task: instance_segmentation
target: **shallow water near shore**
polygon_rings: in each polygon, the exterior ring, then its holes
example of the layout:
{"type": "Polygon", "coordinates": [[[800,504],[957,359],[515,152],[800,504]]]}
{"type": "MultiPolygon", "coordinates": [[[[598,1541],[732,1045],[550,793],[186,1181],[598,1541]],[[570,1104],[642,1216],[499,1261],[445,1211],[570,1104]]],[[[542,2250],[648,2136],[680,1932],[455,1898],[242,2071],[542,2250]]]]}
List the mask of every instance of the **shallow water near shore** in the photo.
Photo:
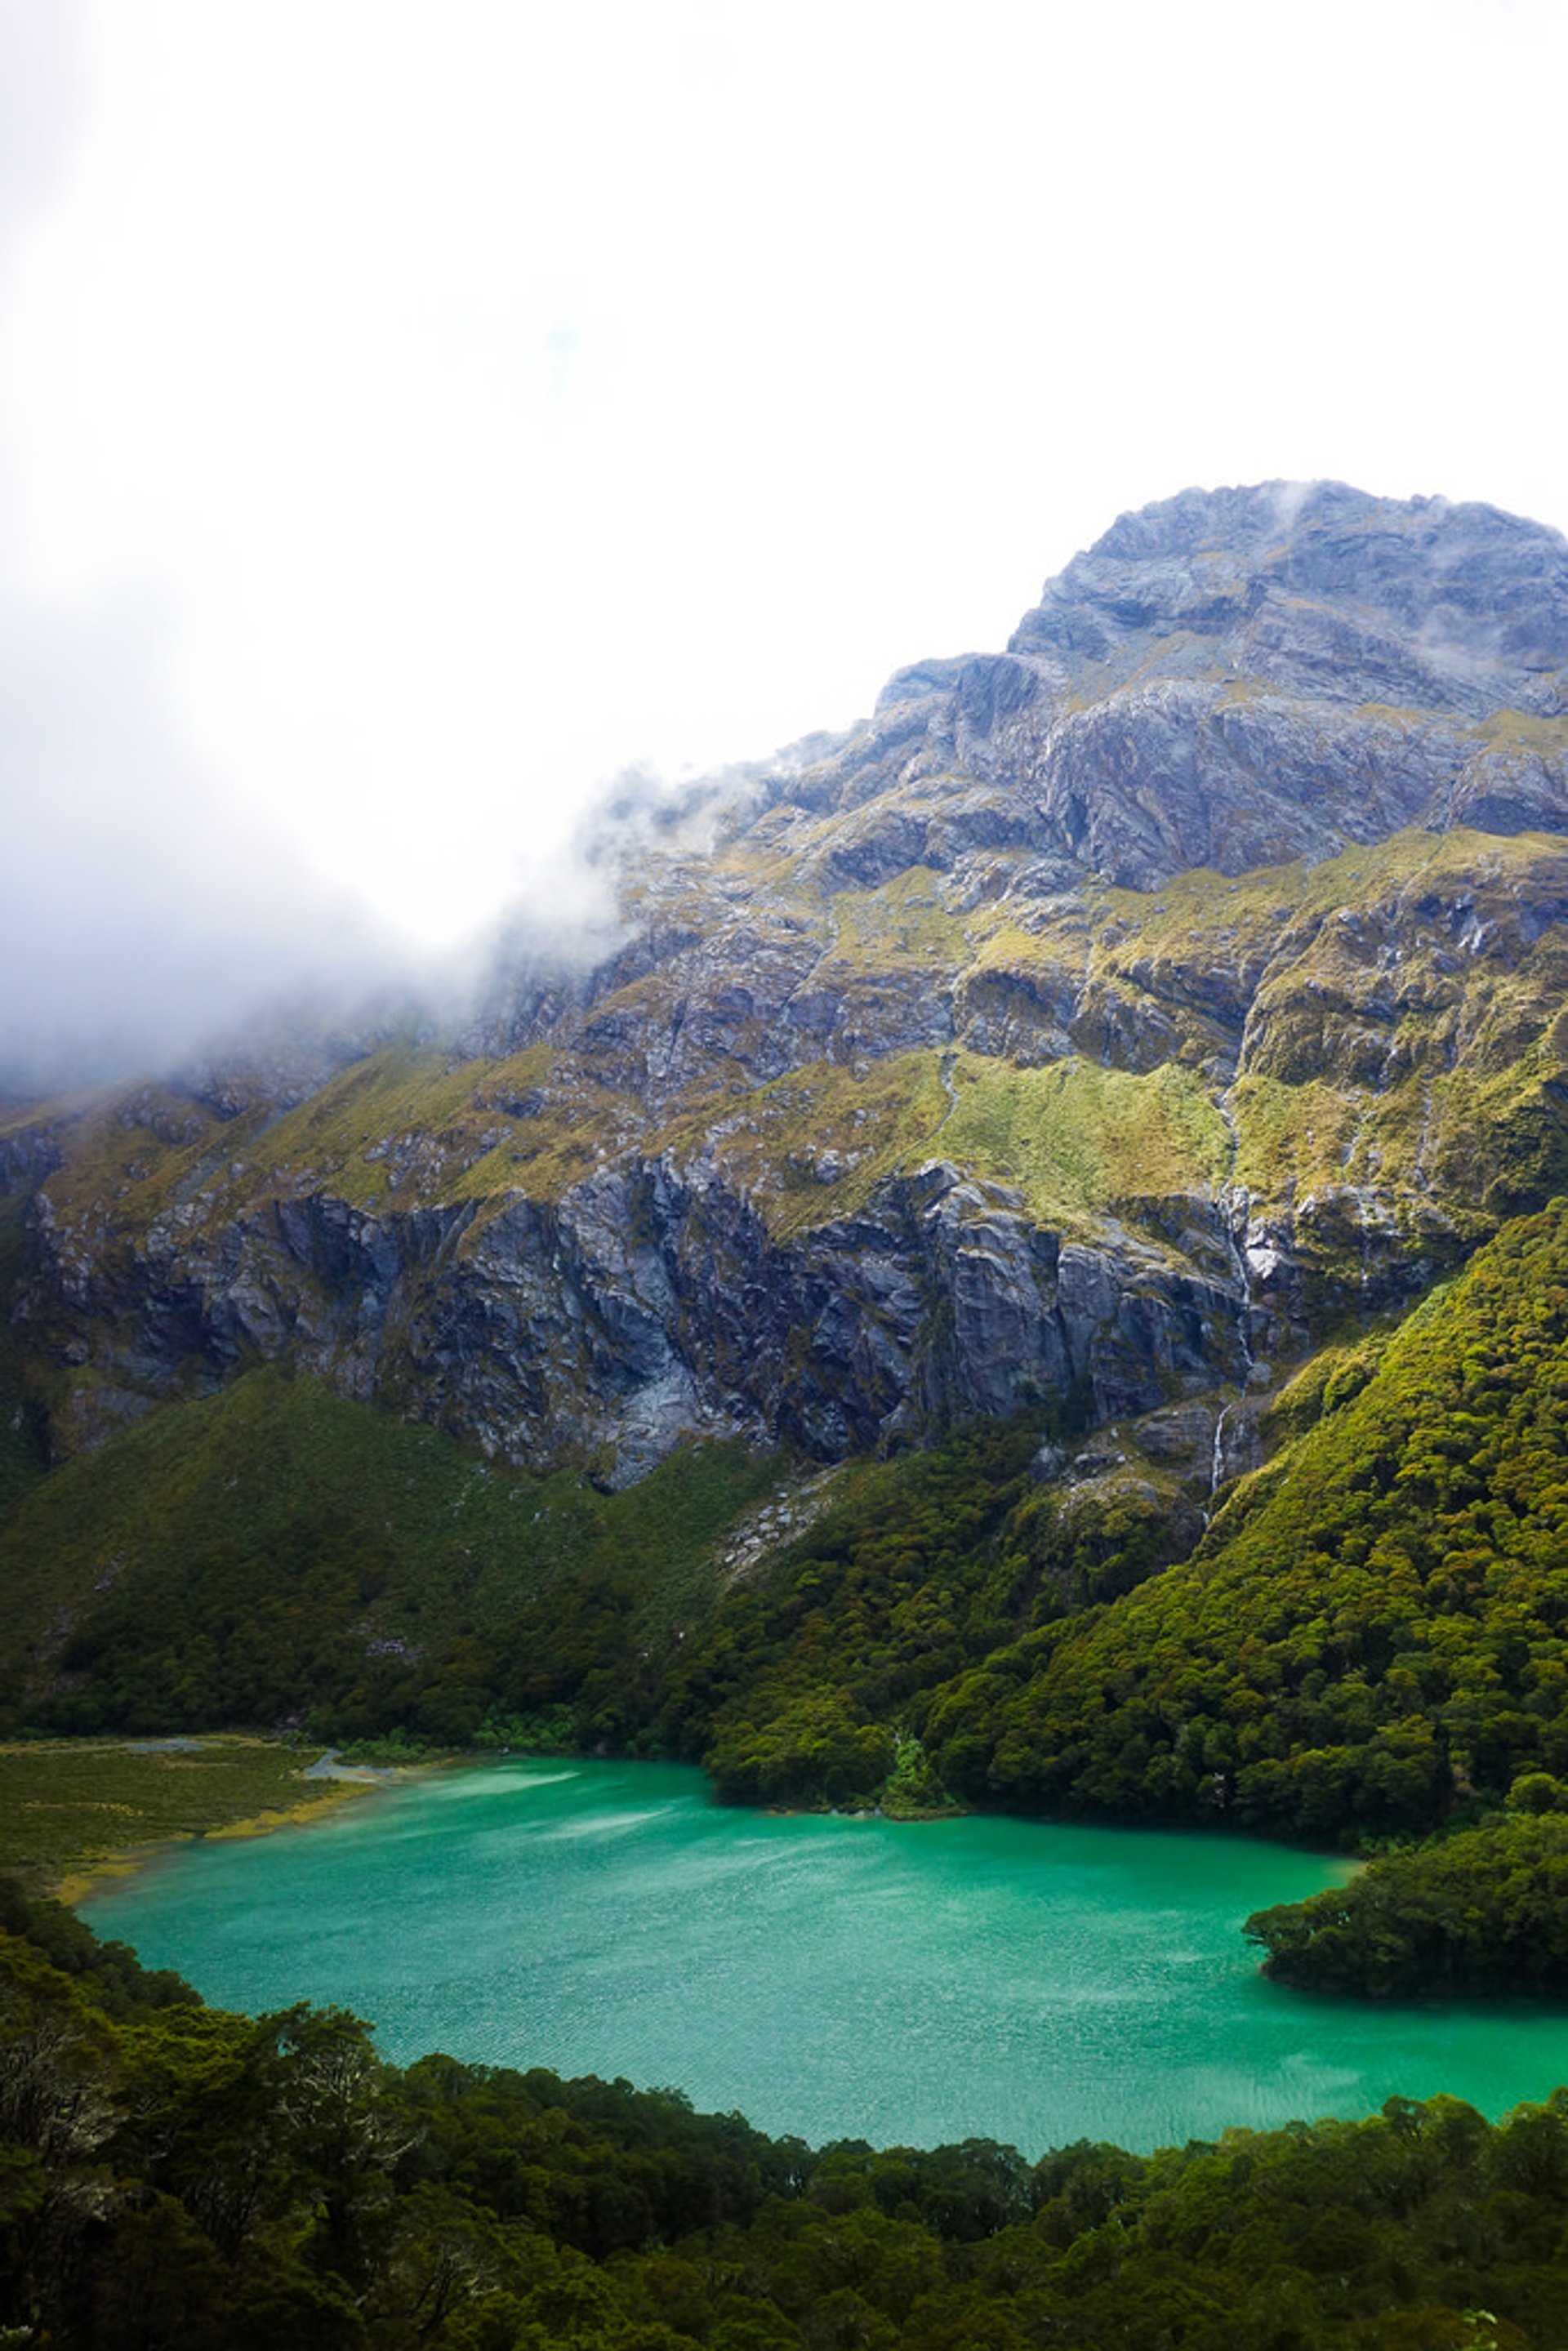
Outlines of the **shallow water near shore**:
{"type": "Polygon", "coordinates": [[[211,2002],[258,2012],[304,1999],[349,2006],[373,2022],[382,2052],[400,2064],[436,2048],[466,2060],[680,2087],[698,2107],[738,2111],[769,2132],[927,2146],[977,2135],[1014,2143],[1030,2154],[1084,2137],[1142,2149],[1300,2117],[1364,2115],[1390,2096],[1451,2092],[1494,2116],[1568,2079],[1568,2012],[1518,2003],[1387,2010],[1296,1994],[1264,1982],[1239,1927],[1250,1911],[1334,1883],[1349,1865],[1235,1838],[971,1818],[929,1823],[759,1814],[714,1806],[699,1772],[681,1767],[530,1760],[425,1775],[261,1840],[187,1844],[81,1904],[96,1931],[131,1942],[148,1965],[178,1967],[211,2002]]]}

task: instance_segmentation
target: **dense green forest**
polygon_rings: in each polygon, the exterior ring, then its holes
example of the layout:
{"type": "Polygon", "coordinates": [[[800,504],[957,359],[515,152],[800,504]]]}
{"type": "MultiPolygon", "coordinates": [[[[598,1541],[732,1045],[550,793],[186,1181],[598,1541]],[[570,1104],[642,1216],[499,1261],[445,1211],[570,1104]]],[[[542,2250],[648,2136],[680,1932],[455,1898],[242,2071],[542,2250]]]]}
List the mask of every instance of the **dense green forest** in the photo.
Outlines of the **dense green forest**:
{"type": "Polygon", "coordinates": [[[35,1487],[0,1535],[0,1572],[11,1602],[0,1638],[2,1729],[144,1734],[298,1723],[339,1741],[402,1737],[433,1746],[549,1744],[707,1759],[721,1792],[739,1800],[835,1802],[876,1791],[934,1689],[994,1648],[1127,1587],[1181,1552],[1197,1518],[1146,1488],[1062,1510],[1030,1469],[1050,1417],[964,1431],[933,1451],[845,1467],[817,1524],[768,1572],[727,1583],[713,1554],[734,1523],[790,1482],[791,1465],[719,1445],[681,1451],[637,1487],[608,1496],[567,1472],[543,1480],[478,1460],[440,1432],[408,1426],[277,1368],[264,1368],[211,1397],[165,1409],[35,1487]]]}
{"type": "MultiPolygon", "coordinates": [[[[1265,1972],[1292,1986],[1377,1998],[1450,1997],[1516,1992],[1568,1995],[1568,1820],[1552,1811],[1542,1815],[1525,1812],[1415,1847],[1375,1857],[1344,1886],[1254,1915],[1245,1928],[1267,1951],[1265,1972]]],[[[1519,1802],[1554,1804],[1565,1792],[1545,1775],[1533,1774],[1519,1782],[1519,1802]]]]}
{"type": "Polygon", "coordinates": [[[1568,1206],[1510,1225],[1452,1286],[1417,1309],[1386,1345],[1359,1388],[1234,1495],[1192,1558],[1132,1593],[1056,1646],[1043,1671],[1004,1680],[1002,1658],[946,1693],[933,1712],[930,1744],[950,1784],[1033,1808],[1143,1818],[1216,1816],[1269,1834],[1317,1839],[1424,1831],[1479,1799],[1500,1802],[1521,1773],[1568,1771],[1568,1206]]]}
{"type": "Polygon", "coordinates": [[[1362,1843],[1479,1816],[1523,1774],[1568,1772],[1568,1204],[1513,1223],[1387,1339],[1343,1349],[1310,1367],[1273,1416],[1282,1440],[1267,1467],[1232,1489],[1207,1531],[1177,1491],[1135,1475],[1061,1488],[1037,1474],[1044,1417],[961,1432],[933,1450],[834,1472],[813,1523],[742,1573],[722,1563],[727,1537],[800,1471],[717,1446],[679,1454],[642,1486],[611,1496],[566,1473],[543,1482],[479,1462],[435,1431],[405,1427],[275,1369],[253,1373],[217,1396],[169,1408],[30,1489],[0,1536],[0,1568],[13,1599],[5,1660],[11,1725],[54,1731],[157,1731],[303,1722],[318,1736],[574,1747],[703,1760],[725,1797],[795,1804],[897,1799],[1164,1821],[1213,1820],[1285,1837],[1362,1843]]]}
{"type": "Polygon", "coordinates": [[[0,2342],[61,2351],[1025,2351],[1025,2346],[1157,2351],[1553,2351],[1567,2344],[1568,2094],[1491,2125],[1459,2101],[1394,2102],[1369,2121],[1245,2133],[1145,2158],[1084,2142],[1033,2162],[985,2140],[925,2152],[767,2139],[738,2117],[697,2116],[677,2094],[424,2059],[401,2073],[377,2060],[363,2026],[342,2011],[298,2008],[256,2020],[209,2011],[173,1976],[146,1974],[121,1947],[99,1944],[70,1913],[0,1891],[0,2342]]]}
{"type": "Polygon", "coordinates": [[[605,1495],[574,1474],[538,1479],[487,1463],[447,1436],[339,1398],[319,1383],[272,1365],[249,1372],[215,1395],[164,1408],[28,1489],[0,1532],[0,1578],[8,1602],[0,1643],[0,1729],[152,1733],[229,1726],[271,1729],[317,1712],[329,1728],[402,1729],[433,1742],[463,1744],[476,1733],[495,1694],[490,1643],[531,1616],[615,1620],[617,1656],[641,1647],[661,1654],[684,1615],[706,1604],[714,1583],[709,1553],[723,1529],[775,1487],[779,1467],[736,1446],[686,1449],[624,1494],[605,1495]]]}
{"type": "Polygon", "coordinates": [[[982,1660],[1022,1653],[1037,1663],[1075,1623],[1180,1556],[1197,1526],[1196,1514],[1137,1482],[1064,1504],[1031,1473],[1041,1432],[1035,1424],[969,1431],[930,1454],[885,1465],[814,1529],[781,1573],[735,1593],[673,1667],[655,1731],[663,1747],[703,1759],[721,1796],[735,1802],[837,1802],[873,1792],[904,1749],[925,1735],[944,1694],[982,1660]]]}

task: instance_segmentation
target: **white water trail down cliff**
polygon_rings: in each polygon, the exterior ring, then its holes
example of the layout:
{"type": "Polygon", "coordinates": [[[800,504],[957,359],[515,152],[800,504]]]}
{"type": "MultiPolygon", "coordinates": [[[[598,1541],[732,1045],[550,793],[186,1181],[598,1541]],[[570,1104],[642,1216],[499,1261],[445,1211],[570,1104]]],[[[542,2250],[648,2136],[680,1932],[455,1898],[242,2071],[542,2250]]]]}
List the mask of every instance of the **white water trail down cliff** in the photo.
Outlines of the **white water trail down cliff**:
{"type": "MultiPolygon", "coordinates": [[[[1217,1192],[1225,1241],[1240,1300],[1239,1349],[1243,1367],[1241,1387],[1244,1395],[1255,1364],[1250,1341],[1252,1312],[1251,1277],[1244,1246],[1250,1205],[1249,1190],[1233,1180],[1240,1149],[1240,1137],[1226,1094],[1216,1098],[1216,1108],[1227,1129],[1230,1143],[1228,1173],[1217,1192]]],[[[1224,1476],[1224,1428],[1234,1405],[1223,1403],[1217,1414],[1211,1455],[1208,1497],[1210,1504],[1224,1476]]],[[[1206,1526],[1210,1513],[1206,1509],[1203,1515],[1206,1526]]]]}
{"type": "Polygon", "coordinates": [[[959,1101],[957,1088],[953,1073],[955,1056],[950,1049],[941,1054],[938,1065],[938,1076],[946,1098],[946,1107],[936,1130],[938,1134],[959,1108],[959,1101]]]}

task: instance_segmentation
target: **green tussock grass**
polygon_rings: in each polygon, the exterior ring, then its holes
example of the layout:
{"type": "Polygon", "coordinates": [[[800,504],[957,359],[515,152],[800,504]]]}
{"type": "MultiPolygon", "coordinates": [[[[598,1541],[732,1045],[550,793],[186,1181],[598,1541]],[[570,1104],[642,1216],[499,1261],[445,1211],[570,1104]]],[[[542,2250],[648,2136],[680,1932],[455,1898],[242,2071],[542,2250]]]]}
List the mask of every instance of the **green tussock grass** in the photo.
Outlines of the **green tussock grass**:
{"type": "Polygon", "coordinates": [[[915,968],[925,970],[958,968],[967,959],[969,939],[964,922],[941,903],[942,876],[931,869],[915,865],[875,891],[838,893],[830,903],[835,931],[828,967],[881,970],[915,968]]]}
{"type": "Polygon", "coordinates": [[[959,1050],[944,1055],[933,1050],[890,1057],[856,1071],[821,1064],[757,1090],[728,1112],[716,1131],[720,1163],[756,1201],[776,1238],[856,1213],[883,1181],[938,1157],[1023,1192],[1026,1207],[1042,1222],[1075,1233],[1089,1230],[1100,1216],[1222,1181],[1231,1145],[1223,1122],[1191,1073],[1170,1066],[1145,1076],[1108,1070],[1077,1058],[1032,1070],[959,1050]],[[836,1181],[823,1182],[814,1171],[830,1150],[849,1165],[836,1181]]]}
{"type": "Polygon", "coordinates": [[[714,1122],[711,1108],[672,1128],[668,1140],[691,1149],[711,1136],[725,1173],[751,1196],[777,1239],[857,1211],[883,1179],[932,1155],[949,1104],[941,1081],[941,1056],[922,1050],[873,1061],[856,1070],[839,1064],[817,1063],[747,1093],[714,1122]],[[816,1173],[826,1152],[837,1153],[847,1167],[834,1182],[823,1182],[816,1173]]]}
{"type": "Polygon", "coordinates": [[[1195,1191],[1224,1180],[1231,1145],[1224,1123],[1198,1082],[1188,1072],[1169,1065],[1146,1077],[1106,1069],[1079,1058],[1029,1071],[971,1055],[958,1055],[952,1070],[957,1102],[941,1136],[942,1154],[981,1175],[1019,1186],[1033,1217],[1071,1232],[1089,1228],[1101,1215],[1135,1203],[1195,1191]]]}
{"type": "Polygon", "coordinates": [[[983,929],[977,922],[972,955],[965,968],[969,978],[1010,973],[1061,976],[1071,985],[1084,972],[1091,918],[1085,908],[1076,903],[1040,915],[1028,925],[1003,908],[988,909],[983,929]]]}
{"type": "Polygon", "coordinates": [[[1475,731],[1490,749],[1531,753],[1542,757],[1561,758],[1568,750],[1568,716],[1543,716],[1510,708],[1492,713],[1475,731]]]}
{"type": "Polygon", "coordinates": [[[1431,714],[1417,707],[1377,702],[1358,705],[1354,715],[1358,717],[1397,726],[1406,730],[1431,724],[1431,714]]]}
{"type": "Polygon", "coordinates": [[[1277,938],[1282,925],[1303,917],[1318,920],[1344,907],[1365,908],[1399,896],[1418,883],[1435,891],[1477,879],[1504,886],[1565,863],[1564,841],[1556,835],[1532,831],[1503,838],[1460,828],[1440,834],[1411,827],[1371,845],[1354,845],[1317,862],[1301,860],[1230,877],[1201,867],[1173,877],[1149,892],[1108,888],[1092,893],[1092,903],[1153,946],[1225,932],[1227,925],[1256,925],[1260,936],[1277,938]]]}
{"type": "Polygon", "coordinates": [[[418,1191],[450,1195],[455,1179],[515,1123],[497,1104],[497,1095],[537,1088],[548,1079],[554,1058],[548,1048],[537,1047],[505,1061],[448,1062],[443,1056],[394,1043],[352,1066],[275,1124],[267,1134],[267,1163],[296,1178],[301,1170],[329,1185],[336,1196],[371,1209],[388,1204],[395,1193],[399,1144],[411,1146],[419,1172],[418,1191]]]}
{"type": "Polygon", "coordinates": [[[1248,1076],[1238,1081],[1228,1098],[1239,1136],[1233,1179],[1263,1197],[1301,1196],[1344,1180],[1361,1118],[1357,1102],[1329,1085],[1313,1082],[1293,1086],[1270,1079],[1248,1076]]]}
{"type": "Polygon", "coordinates": [[[108,1208],[120,1235],[137,1235],[243,1153],[262,1120],[254,1113],[225,1123],[214,1111],[169,1087],[140,1087],[130,1092],[92,1098],[62,1125],[64,1165],[48,1178],[48,1195],[62,1215],[100,1215],[108,1208]]]}
{"type": "Polygon", "coordinates": [[[346,1069],[279,1118],[254,1109],[225,1122],[205,1106],[171,1090],[138,1089],[135,1094],[98,1101],[67,1129],[67,1165],[48,1180],[49,1196],[67,1217],[111,1210],[118,1234],[136,1238],[170,1208],[191,1207],[199,1226],[216,1226],[271,1201],[319,1188],[371,1213],[434,1201],[487,1200],[515,1193],[552,1199],[595,1164],[605,1147],[642,1122],[633,1103],[571,1072],[559,1073],[554,1049],[543,1043],[502,1059],[452,1061],[438,1052],[393,1042],[346,1069]]]}
{"type": "Polygon", "coordinates": [[[440,1185],[440,1197],[450,1202],[476,1201],[484,1208],[498,1208],[517,1194],[539,1202],[556,1201],[610,1155],[639,1135],[647,1122],[632,1098],[579,1080],[557,1085],[538,1116],[516,1123],[500,1142],[440,1185]]]}

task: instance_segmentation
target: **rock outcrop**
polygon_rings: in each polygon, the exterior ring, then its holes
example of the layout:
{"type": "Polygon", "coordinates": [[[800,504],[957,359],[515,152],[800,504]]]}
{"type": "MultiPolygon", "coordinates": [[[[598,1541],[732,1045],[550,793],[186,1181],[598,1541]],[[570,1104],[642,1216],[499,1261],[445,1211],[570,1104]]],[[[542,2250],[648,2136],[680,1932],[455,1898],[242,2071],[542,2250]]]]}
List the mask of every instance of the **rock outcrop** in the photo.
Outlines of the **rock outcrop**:
{"type": "Polygon", "coordinates": [[[591,969],[501,962],[478,1010],[455,1033],[399,1010],[351,1040],[238,1056],[174,1081],[4,1122],[0,1173],[34,1197],[19,1333],[52,1366],[56,1446],[88,1443],[131,1411],[287,1353],[353,1393],[469,1434],[498,1456],[632,1479],[687,1436],[732,1432],[831,1459],[1054,1396],[1095,1422],[1163,1411],[1222,1456],[1215,1416],[1330,1319],[1410,1296],[1506,1215],[1568,1182],[1568,544],[1492,509],[1280,486],[1181,497],[1125,517],[1051,585],[1002,653],[919,663],[893,679],[867,723],[706,792],[711,848],[637,845],[622,872],[623,929],[591,969]]]}

